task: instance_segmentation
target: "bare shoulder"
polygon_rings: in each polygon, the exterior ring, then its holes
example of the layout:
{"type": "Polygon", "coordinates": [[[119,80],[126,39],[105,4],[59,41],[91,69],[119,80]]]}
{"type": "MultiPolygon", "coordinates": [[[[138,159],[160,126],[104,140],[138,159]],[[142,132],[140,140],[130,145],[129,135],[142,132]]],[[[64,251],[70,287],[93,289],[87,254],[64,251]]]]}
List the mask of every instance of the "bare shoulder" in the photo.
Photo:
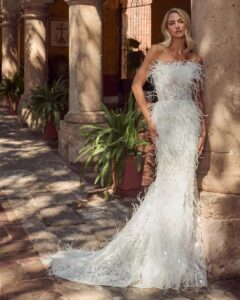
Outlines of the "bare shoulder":
{"type": "Polygon", "coordinates": [[[149,52],[151,50],[153,52],[158,53],[162,53],[164,51],[165,47],[160,44],[153,44],[150,49],[149,52]]]}
{"type": "Polygon", "coordinates": [[[202,58],[198,53],[194,53],[193,55],[192,53],[192,60],[193,60],[201,64],[203,64],[203,59],[202,58]]]}
{"type": "Polygon", "coordinates": [[[159,58],[159,57],[164,51],[164,49],[165,47],[159,44],[153,44],[150,48],[147,53],[149,57],[150,55],[152,58],[153,59],[159,58]]]}

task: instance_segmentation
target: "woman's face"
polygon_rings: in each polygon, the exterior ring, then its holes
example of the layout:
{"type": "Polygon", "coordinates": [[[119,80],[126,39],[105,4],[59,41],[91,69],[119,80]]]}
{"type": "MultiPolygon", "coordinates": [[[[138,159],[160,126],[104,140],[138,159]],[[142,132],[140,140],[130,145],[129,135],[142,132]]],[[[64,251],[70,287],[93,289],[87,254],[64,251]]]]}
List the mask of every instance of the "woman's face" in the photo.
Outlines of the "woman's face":
{"type": "Polygon", "coordinates": [[[174,38],[181,38],[185,37],[185,32],[186,26],[182,19],[179,15],[178,13],[173,12],[171,13],[170,14],[168,18],[167,27],[167,28],[169,32],[173,39],[174,38]]]}

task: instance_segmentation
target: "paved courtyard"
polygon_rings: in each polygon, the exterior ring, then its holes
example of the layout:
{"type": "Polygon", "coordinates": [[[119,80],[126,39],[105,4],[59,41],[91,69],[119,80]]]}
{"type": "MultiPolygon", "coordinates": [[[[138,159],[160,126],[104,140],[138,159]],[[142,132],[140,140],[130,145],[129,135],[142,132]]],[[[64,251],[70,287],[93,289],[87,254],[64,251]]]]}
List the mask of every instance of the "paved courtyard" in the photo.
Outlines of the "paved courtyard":
{"type": "Polygon", "coordinates": [[[58,156],[56,144],[43,142],[40,134],[19,125],[16,117],[7,115],[5,110],[1,108],[0,113],[0,299],[49,300],[57,299],[72,300],[154,300],[166,299],[227,300],[240,299],[240,279],[235,279],[210,283],[208,288],[197,290],[190,289],[180,294],[170,291],[164,294],[159,289],[142,289],[132,288],[124,289],[101,286],[92,286],[74,283],[58,278],[49,275],[42,261],[43,256],[58,249],[58,245],[71,244],[74,248],[83,247],[91,249],[101,248],[125,222],[131,215],[133,199],[115,199],[105,202],[101,193],[91,183],[91,173],[88,179],[80,182],[78,174],[58,156]]]}

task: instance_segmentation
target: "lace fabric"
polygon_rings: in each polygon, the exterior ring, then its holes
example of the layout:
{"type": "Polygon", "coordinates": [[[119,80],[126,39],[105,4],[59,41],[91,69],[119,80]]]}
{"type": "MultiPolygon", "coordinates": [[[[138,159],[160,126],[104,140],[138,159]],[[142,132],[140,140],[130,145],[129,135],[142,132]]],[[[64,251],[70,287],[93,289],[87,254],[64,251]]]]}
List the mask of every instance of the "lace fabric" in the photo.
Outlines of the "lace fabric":
{"type": "Polygon", "coordinates": [[[157,129],[159,138],[156,144],[156,180],[151,184],[143,198],[139,199],[139,205],[135,206],[131,218],[126,223],[122,230],[116,233],[108,244],[100,250],[78,249],[68,249],[60,251],[50,256],[49,269],[51,274],[73,281],[95,285],[107,285],[117,287],[126,287],[131,286],[143,288],[149,288],[153,287],[165,290],[171,288],[177,290],[187,287],[201,287],[207,285],[207,276],[201,237],[200,208],[196,177],[196,171],[198,164],[197,144],[200,133],[200,122],[202,114],[195,100],[197,89],[203,86],[203,75],[202,66],[196,62],[178,63],[163,63],[158,60],[153,65],[148,75],[154,86],[158,101],[151,106],[151,114],[157,129]]]}

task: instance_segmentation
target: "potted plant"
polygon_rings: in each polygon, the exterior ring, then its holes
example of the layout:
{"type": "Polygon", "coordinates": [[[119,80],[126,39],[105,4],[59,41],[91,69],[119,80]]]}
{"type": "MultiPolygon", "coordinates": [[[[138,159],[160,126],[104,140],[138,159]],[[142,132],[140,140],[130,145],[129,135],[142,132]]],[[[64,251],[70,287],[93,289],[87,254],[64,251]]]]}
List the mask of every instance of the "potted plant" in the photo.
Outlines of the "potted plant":
{"type": "Polygon", "coordinates": [[[3,79],[0,85],[0,95],[6,98],[7,99],[9,112],[11,114],[17,114],[19,100],[24,91],[24,81],[23,76],[20,71],[20,73],[16,72],[13,77],[12,79],[5,77],[3,79]]]}
{"type": "Polygon", "coordinates": [[[128,37],[127,40],[127,67],[128,77],[132,78],[135,75],[136,71],[139,67],[144,58],[144,52],[139,49],[141,42],[137,40],[138,39],[132,37],[128,37]]]}
{"type": "Polygon", "coordinates": [[[97,174],[95,181],[95,184],[99,182],[101,186],[112,187],[114,191],[122,195],[131,196],[136,196],[141,187],[142,165],[142,153],[139,149],[140,145],[146,144],[146,142],[139,138],[138,133],[145,130],[146,126],[141,112],[135,108],[135,101],[131,91],[128,101],[123,108],[109,109],[102,103],[102,109],[105,115],[106,124],[102,125],[86,125],[82,127],[82,134],[86,141],[82,148],[80,150],[76,162],[81,160],[83,156],[86,156],[85,167],[91,163],[95,163],[95,170],[97,174]]]}
{"type": "Polygon", "coordinates": [[[134,75],[135,75],[136,71],[140,66],[145,57],[144,52],[140,49],[141,41],[138,41],[137,38],[128,36],[130,37],[126,37],[126,49],[124,54],[126,66],[124,77],[125,79],[122,78],[119,83],[119,88],[120,94],[119,103],[122,107],[123,102],[124,104],[128,96],[130,90],[131,92],[131,87],[134,75]]]}
{"type": "Polygon", "coordinates": [[[27,107],[27,109],[24,117],[29,118],[27,117],[31,116],[31,126],[35,128],[40,126],[42,130],[44,139],[56,139],[58,135],[57,131],[60,126],[60,121],[63,117],[64,112],[66,112],[68,105],[68,93],[67,82],[60,77],[58,80],[53,82],[52,86],[49,87],[46,85],[42,87],[38,87],[31,90],[30,103],[27,107]]]}

